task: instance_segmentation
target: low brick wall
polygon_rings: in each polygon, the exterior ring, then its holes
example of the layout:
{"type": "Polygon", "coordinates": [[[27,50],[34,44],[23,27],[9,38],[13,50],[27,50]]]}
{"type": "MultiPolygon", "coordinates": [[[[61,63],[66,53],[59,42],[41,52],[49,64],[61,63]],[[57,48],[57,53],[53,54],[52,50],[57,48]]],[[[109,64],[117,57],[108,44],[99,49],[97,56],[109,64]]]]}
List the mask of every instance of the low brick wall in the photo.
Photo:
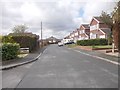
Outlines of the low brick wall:
{"type": "Polygon", "coordinates": [[[94,48],[91,50],[102,50],[109,49],[113,49],[111,48],[94,48]]]}
{"type": "MultiPolygon", "coordinates": [[[[111,50],[106,50],[106,53],[108,53],[112,52],[112,48],[111,50]]],[[[118,52],[118,50],[116,48],[114,52],[118,52]]]]}

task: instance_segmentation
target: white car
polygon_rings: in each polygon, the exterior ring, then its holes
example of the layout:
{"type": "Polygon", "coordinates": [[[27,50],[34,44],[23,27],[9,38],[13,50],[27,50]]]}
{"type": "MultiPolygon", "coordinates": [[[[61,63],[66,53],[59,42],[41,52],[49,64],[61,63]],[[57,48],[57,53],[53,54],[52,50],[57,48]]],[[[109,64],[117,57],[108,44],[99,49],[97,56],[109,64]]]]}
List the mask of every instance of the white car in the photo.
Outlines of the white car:
{"type": "Polygon", "coordinates": [[[63,43],[62,42],[58,42],[58,46],[63,46],[63,43]]]}

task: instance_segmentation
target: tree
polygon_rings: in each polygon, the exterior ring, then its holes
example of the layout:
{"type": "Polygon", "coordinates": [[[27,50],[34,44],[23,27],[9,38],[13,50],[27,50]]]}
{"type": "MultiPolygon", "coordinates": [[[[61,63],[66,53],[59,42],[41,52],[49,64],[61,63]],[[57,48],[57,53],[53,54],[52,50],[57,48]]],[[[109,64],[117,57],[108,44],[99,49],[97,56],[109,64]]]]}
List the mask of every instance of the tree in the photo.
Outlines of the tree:
{"type": "Polygon", "coordinates": [[[113,21],[111,15],[106,13],[107,12],[102,11],[101,16],[100,17],[103,22],[110,27],[111,31],[111,32],[108,36],[108,46],[111,42],[112,44],[112,37],[113,25],[113,21]]]}
{"type": "Polygon", "coordinates": [[[116,47],[118,48],[119,54],[120,52],[120,1],[119,1],[116,6],[113,12],[113,17],[112,15],[114,26],[113,34],[114,38],[113,37],[116,47]]]}
{"type": "Polygon", "coordinates": [[[13,33],[24,33],[26,29],[27,29],[29,28],[25,25],[17,25],[12,29],[13,33]]]}
{"type": "Polygon", "coordinates": [[[112,40],[113,38],[113,45],[115,43],[116,48],[118,48],[119,53],[120,51],[120,34],[119,36],[120,32],[120,1],[119,1],[114,9],[114,12],[113,10],[112,15],[105,13],[107,12],[102,12],[101,17],[101,18],[105,24],[107,24],[111,29],[111,37],[113,34],[112,40]]]}
{"type": "Polygon", "coordinates": [[[106,24],[112,29],[113,27],[113,23],[112,16],[111,15],[106,13],[107,12],[102,11],[101,16],[100,17],[102,21],[106,24]]]}

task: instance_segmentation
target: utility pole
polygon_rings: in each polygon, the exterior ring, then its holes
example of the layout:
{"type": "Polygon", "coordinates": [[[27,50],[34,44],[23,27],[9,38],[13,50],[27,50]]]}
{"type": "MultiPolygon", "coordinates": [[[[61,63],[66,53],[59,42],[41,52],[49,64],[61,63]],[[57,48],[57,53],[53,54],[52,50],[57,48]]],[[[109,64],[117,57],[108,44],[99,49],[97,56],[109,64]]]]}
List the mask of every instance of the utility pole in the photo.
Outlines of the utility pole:
{"type": "Polygon", "coordinates": [[[42,35],[42,20],[41,23],[41,48],[43,46],[42,35]]]}

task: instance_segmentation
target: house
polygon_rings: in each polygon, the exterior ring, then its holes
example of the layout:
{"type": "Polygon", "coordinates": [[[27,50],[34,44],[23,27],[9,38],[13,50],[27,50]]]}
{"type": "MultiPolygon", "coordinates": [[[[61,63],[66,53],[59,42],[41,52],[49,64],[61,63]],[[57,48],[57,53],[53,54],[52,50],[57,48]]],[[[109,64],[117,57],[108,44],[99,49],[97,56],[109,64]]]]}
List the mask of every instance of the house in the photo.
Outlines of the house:
{"type": "Polygon", "coordinates": [[[74,31],[71,33],[70,34],[69,38],[72,40],[74,40],[74,31]]]}
{"type": "Polygon", "coordinates": [[[81,24],[79,31],[79,40],[91,39],[90,38],[90,29],[89,24],[81,24]]]}
{"type": "Polygon", "coordinates": [[[107,25],[102,21],[100,17],[93,17],[90,23],[90,39],[103,38],[108,38],[108,35],[110,35],[111,31],[109,27],[107,26],[109,25],[107,25]]]}
{"type": "Polygon", "coordinates": [[[70,35],[69,35],[64,38],[65,39],[70,39],[70,35]]]}
{"type": "Polygon", "coordinates": [[[60,41],[62,40],[56,38],[52,36],[46,39],[46,41],[50,44],[55,44],[59,42],[60,41]]]}
{"type": "Polygon", "coordinates": [[[77,28],[74,32],[74,39],[73,37],[75,44],[76,42],[79,38],[79,29],[77,28]]]}

